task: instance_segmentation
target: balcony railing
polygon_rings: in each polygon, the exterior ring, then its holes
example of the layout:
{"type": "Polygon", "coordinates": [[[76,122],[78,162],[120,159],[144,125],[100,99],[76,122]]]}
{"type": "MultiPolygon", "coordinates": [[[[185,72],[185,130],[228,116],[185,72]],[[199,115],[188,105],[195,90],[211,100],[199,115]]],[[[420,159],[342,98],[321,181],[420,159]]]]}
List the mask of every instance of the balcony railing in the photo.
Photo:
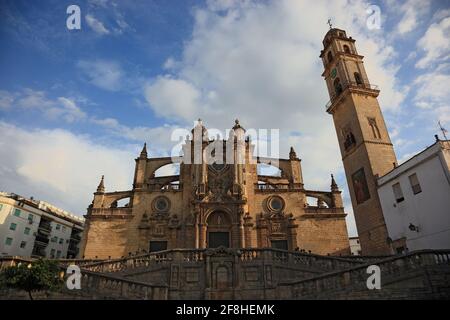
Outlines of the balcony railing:
{"type": "Polygon", "coordinates": [[[376,85],[371,84],[366,82],[360,82],[362,83],[356,82],[346,82],[348,83],[344,83],[340,84],[340,88],[339,92],[336,93],[331,96],[331,98],[326,105],[326,110],[328,110],[336,99],[338,97],[348,88],[363,89],[377,91],[379,91],[379,87],[376,85]]]}
{"type": "Polygon", "coordinates": [[[302,184],[297,183],[291,184],[269,184],[255,183],[254,186],[256,191],[266,191],[268,190],[273,191],[292,190],[297,190],[302,189],[302,184]]]}
{"type": "Polygon", "coordinates": [[[42,223],[42,221],[39,225],[38,229],[47,233],[50,233],[52,229],[51,225],[49,224],[51,223],[42,223]]]}
{"type": "Polygon", "coordinates": [[[70,240],[79,241],[77,242],[81,241],[81,236],[78,234],[72,234],[70,238],[72,239],[70,240]]]}
{"type": "Polygon", "coordinates": [[[37,242],[41,244],[46,245],[49,243],[49,238],[46,236],[39,234],[37,234],[35,240],[35,242],[37,242]]]}

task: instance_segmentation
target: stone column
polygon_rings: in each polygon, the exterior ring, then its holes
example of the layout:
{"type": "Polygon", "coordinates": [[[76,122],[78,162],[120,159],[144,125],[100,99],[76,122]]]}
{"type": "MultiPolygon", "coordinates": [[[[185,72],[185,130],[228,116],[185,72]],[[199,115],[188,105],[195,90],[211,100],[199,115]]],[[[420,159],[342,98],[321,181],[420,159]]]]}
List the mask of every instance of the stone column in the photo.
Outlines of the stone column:
{"type": "Polygon", "coordinates": [[[204,223],[199,223],[199,247],[202,248],[206,248],[206,241],[207,241],[206,237],[207,233],[206,226],[204,223]]]}

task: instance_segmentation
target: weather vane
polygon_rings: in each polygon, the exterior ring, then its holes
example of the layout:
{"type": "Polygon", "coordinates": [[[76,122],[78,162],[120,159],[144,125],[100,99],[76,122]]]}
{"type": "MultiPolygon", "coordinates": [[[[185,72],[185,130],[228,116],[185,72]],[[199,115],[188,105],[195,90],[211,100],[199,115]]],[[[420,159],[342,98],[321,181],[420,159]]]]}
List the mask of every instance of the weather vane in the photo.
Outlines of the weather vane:
{"type": "Polygon", "coordinates": [[[328,19],[327,23],[329,26],[331,30],[332,28],[332,26],[331,19],[328,19]]]}
{"type": "Polygon", "coordinates": [[[446,134],[448,131],[443,127],[442,126],[440,121],[438,121],[438,122],[440,129],[441,130],[445,140],[448,140],[446,134]]]}

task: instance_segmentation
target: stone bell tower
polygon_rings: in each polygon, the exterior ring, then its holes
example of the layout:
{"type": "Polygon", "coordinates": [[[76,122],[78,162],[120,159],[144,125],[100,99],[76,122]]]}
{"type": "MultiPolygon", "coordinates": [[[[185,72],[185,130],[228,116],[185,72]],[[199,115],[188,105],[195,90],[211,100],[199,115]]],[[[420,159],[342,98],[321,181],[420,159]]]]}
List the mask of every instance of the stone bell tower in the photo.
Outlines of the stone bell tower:
{"type": "Polygon", "coordinates": [[[397,162],[393,147],[383,117],[377,98],[380,92],[378,88],[370,83],[364,67],[363,56],[358,54],[355,45],[355,40],[348,36],[344,30],[333,28],[327,32],[323,41],[323,48],[321,55],[325,69],[322,75],[325,79],[330,97],[330,101],[326,106],[326,111],[333,116],[335,126],[349,189],[358,232],[363,254],[368,255],[382,255],[391,253],[391,248],[376,185],[376,179],[393,169],[397,162]]]}

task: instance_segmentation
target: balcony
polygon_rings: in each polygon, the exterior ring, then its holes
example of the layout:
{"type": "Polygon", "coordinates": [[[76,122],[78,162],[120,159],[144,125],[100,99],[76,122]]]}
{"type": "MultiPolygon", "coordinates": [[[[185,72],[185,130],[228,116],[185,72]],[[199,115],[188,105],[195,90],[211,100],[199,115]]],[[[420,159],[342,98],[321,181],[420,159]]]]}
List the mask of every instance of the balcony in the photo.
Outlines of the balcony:
{"type": "Polygon", "coordinates": [[[338,92],[332,95],[330,100],[326,105],[326,110],[329,110],[330,108],[336,100],[342,93],[346,91],[347,88],[358,90],[363,90],[367,91],[368,90],[372,92],[377,95],[378,95],[379,91],[379,87],[366,82],[347,82],[349,83],[344,83],[340,84],[340,88],[339,88],[338,92]]]}
{"type": "Polygon", "coordinates": [[[46,222],[42,222],[41,220],[41,223],[39,225],[38,230],[43,232],[44,233],[49,234],[52,230],[51,224],[46,222]]]}
{"type": "Polygon", "coordinates": [[[71,238],[71,240],[79,242],[80,240],[81,242],[81,236],[78,234],[72,234],[70,238],[71,238]]]}
{"type": "Polygon", "coordinates": [[[44,246],[48,245],[49,241],[49,238],[47,236],[43,235],[42,235],[38,233],[36,236],[35,241],[35,242],[40,244],[44,246]]]}

